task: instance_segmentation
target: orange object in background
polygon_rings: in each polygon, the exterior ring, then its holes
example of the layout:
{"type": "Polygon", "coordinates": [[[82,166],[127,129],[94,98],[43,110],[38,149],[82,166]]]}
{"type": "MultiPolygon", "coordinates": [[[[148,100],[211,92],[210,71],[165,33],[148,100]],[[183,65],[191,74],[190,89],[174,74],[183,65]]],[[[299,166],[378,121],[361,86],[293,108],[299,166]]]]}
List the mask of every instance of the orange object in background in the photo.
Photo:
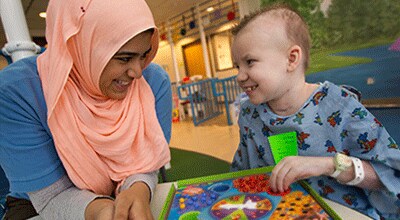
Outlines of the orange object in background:
{"type": "Polygon", "coordinates": [[[179,109],[175,108],[177,109],[173,109],[172,112],[172,122],[175,122],[173,123],[178,122],[180,121],[179,114],[179,109]]]}

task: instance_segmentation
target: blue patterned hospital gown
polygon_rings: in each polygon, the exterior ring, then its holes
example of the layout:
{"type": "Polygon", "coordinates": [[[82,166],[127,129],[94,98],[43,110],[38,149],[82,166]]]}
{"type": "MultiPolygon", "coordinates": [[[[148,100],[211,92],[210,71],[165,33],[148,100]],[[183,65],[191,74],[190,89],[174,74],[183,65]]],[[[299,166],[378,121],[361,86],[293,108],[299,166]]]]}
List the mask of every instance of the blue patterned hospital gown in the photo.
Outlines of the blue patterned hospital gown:
{"type": "Polygon", "coordinates": [[[299,156],[334,156],[338,151],[370,162],[386,188],[380,191],[373,191],[340,184],[333,178],[326,176],[314,177],[307,180],[310,185],[322,196],[363,213],[375,219],[383,217],[387,219],[400,219],[400,151],[399,147],[387,132],[380,122],[355,98],[354,94],[343,88],[328,82],[324,82],[319,87],[310,97],[298,112],[290,116],[282,117],[273,113],[266,104],[254,105],[250,103],[248,99],[243,100],[240,107],[241,111],[238,122],[240,127],[240,143],[232,164],[232,171],[275,165],[268,141],[269,136],[293,131],[297,133],[298,152],[299,156]]]}

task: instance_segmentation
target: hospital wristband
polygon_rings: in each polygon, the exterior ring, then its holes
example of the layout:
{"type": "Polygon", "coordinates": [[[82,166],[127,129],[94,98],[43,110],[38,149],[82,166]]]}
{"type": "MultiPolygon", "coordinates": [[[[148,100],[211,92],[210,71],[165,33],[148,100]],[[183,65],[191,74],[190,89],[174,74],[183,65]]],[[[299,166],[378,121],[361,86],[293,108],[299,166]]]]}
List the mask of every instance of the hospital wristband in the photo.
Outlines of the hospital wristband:
{"type": "Polygon", "coordinates": [[[355,174],[355,178],[352,180],[343,184],[350,185],[357,185],[363,181],[365,176],[365,174],[362,162],[359,158],[351,157],[354,166],[355,174]]]}

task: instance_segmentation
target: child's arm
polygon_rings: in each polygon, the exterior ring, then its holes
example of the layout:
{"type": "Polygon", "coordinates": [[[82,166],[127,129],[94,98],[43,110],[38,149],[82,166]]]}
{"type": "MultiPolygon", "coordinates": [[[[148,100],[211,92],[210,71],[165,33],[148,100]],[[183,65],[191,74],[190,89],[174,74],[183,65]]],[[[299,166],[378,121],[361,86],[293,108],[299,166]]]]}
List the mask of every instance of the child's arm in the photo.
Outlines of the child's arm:
{"type": "MultiPolygon", "coordinates": [[[[334,172],[335,166],[333,157],[315,157],[293,156],[286,157],[280,161],[272,171],[270,182],[272,190],[282,192],[288,189],[292,183],[302,179],[306,179],[311,177],[324,175],[329,176],[334,172]]],[[[356,186],[367,189],[377,190],[382,189],[383,186],[376,172],[368,161],[362,161],[365,174],[365,179],[356,186]]],[[[340,173],[336,180],[342,183],[347,183],[355,178],[354,164],[350,168],[340,173]]]]}

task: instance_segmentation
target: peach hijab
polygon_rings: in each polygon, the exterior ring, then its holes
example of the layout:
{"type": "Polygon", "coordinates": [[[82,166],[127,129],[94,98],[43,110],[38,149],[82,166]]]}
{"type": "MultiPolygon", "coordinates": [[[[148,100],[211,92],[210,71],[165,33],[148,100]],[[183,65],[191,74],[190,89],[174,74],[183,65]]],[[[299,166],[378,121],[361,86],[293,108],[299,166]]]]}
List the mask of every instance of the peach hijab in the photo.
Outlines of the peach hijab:
{"type": "Polygon", "coordinates": [[[134,80],[125,98],[121,100],[112,100],[103,96],[99,87],[100,76],[105,66],[112,57],[125,43],[138,34],[151,28],[155,30],[152,39],[152,49],[146,61],[146,67],[154,57],[158,48],[158,32],[155,26],[152,14],[144,0],[50,0],[47,11],[46,26],[46,37],[49,44],[47,50],[38,57],[38,69],[41,80],[48,111],[48,122],[58,154],[71,180],[78,188],[92,191],[98,194],[109,195],[121,185],[127,176],[138,173],[144,173],[157,170],[170,160],[169,149],[156,115],[155,108],[155,99],[151,89],[143,77],[134,80]]]}

